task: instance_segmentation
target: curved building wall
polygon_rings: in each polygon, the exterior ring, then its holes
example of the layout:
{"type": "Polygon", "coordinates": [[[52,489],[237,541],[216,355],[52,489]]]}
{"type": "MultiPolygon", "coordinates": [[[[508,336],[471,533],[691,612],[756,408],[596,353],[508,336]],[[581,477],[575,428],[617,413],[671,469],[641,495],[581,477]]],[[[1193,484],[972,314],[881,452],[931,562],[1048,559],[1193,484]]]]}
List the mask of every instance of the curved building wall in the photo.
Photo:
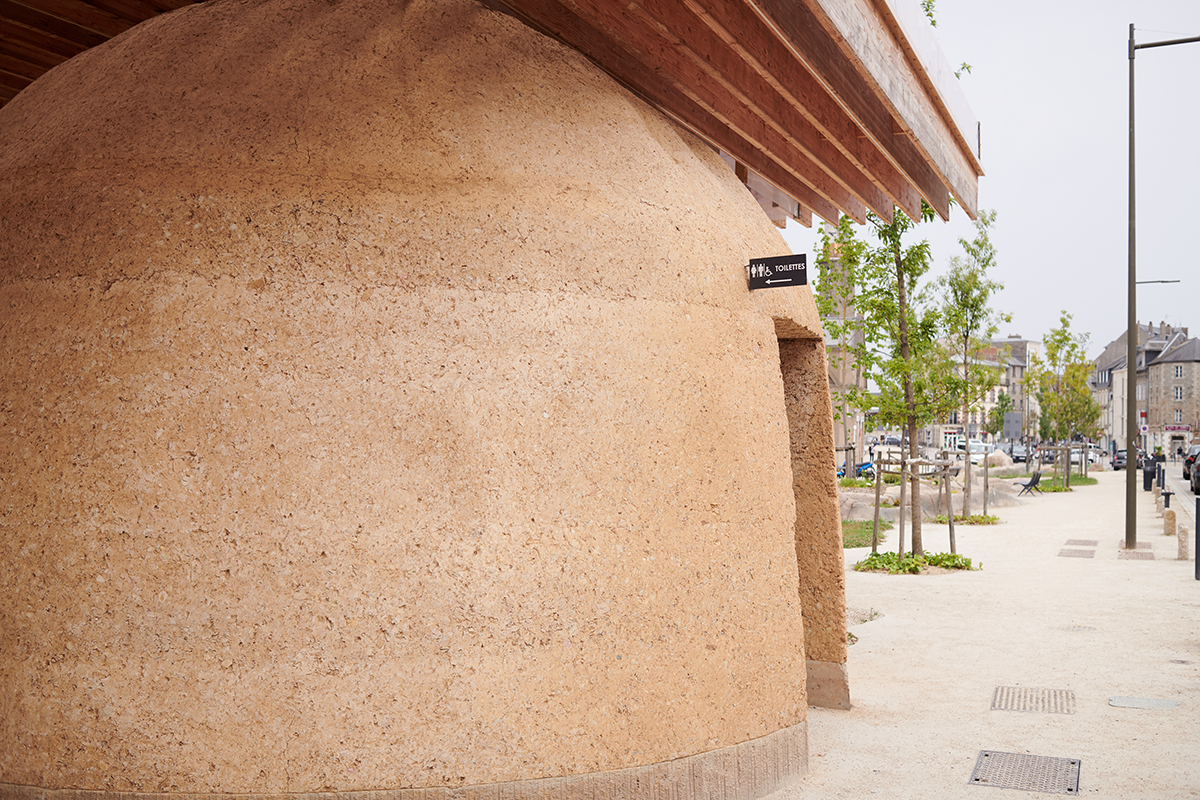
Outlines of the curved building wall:
{"type": "MultiPolygon", "coordinates": [[[[809,344],[801,369],[825,376],[818,321],[807,288],[748,294],[742,264],[787,248],[718,155],[618,87],[580,56],[501,15],[466,1],[211,2],[153,20],[57,68],[0,112],[0,559],[0,785],[158,793],[289,793],[474,786],[627,772],[773,744],[776,775],[750,794],[804,772],[805,655],[801,594],[808,542],[830,552],[837,533],[824,387],[789,419],[776,328],[809,344]],[[790,455],[807,414],[804,449],[817,489],[794,492],[790,455]]],[[[840,564],[806,586],[841,604],[840,564]]],[[[844,662],[844,630],[819,640],[814,658],[844,662]]]]}

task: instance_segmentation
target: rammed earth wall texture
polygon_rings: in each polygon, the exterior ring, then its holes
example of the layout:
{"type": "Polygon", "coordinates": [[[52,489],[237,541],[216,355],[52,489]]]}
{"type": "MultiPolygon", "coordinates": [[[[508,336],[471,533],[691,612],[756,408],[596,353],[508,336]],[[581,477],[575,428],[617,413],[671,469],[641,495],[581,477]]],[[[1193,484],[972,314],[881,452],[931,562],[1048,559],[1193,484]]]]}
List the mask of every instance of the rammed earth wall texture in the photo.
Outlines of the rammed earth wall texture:
{"type": "Polygon", "coordinates": [[[787,249],[745,189],[714,152],[614,84],[581,56],[472,1],[218,0],[155,19],[59,67],[0,111],[0,710],[0,785],[133,792],[270,794],[481,785],[634,769],[763,741],[786,741],[776,785],[805,771],[805,625],[812,659],[844,664],[844,613],[823,346],[808,287],[749,294],[742,264],[787,249]],[[805,394],[785,407],[782,367],[805,394]],[[801,348],[782,362],[776,327],[801,348]],[[802,460],[794,493],[790,452],[802,460]]]}

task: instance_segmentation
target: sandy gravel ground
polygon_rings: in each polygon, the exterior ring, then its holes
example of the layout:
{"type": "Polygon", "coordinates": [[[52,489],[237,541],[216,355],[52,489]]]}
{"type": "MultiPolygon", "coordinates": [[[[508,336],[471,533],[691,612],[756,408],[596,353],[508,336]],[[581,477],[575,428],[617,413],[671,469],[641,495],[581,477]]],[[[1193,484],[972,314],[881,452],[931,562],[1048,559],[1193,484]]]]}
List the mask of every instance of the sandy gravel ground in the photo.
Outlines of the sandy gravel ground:
{"type": "MultiPolygon", "coordinates": [[[[772,800],[827,798],[1024,798],[1077,796],[975,785],[970,781],[981,750],[1080,760],[1079,796],[1120,800],[1200,797],[1200,582],[1194,580],[1194,563],[1176,560],[1177,540],[1165,537],[1150,494],[1138,490],[1138,539],[1155,560],[1120,559],[1124,537],[1124,473],[1098,472],[1098,485],[1063,494],[1040,495],[1021,506],[997,509],[1000,526],[957,528],[958,551],[983,564],[981,572],[896,577],[847,570],[847,603],[852,608],[881,614],[850,629],[859,638],[849,652],[852,710],[810,709],[810,774],[802,783],[773,795],[772,800]],[[991,710],[997,686],[1055,690],[1057,698],[1073,692],[1074,712],[991,710]],[[1178,702],[1174,709],[1141,709],[1110,705],[1114,696],[1178,702]],[[1091,558],[1064,556],[1061,551],[1091,551],[1091,558]]],[[[927,525],[924,538],[927,550],[948,550],[946,526],[927,525]]],[[[870,550],[846,550],[847,568],[870,550]]],[[[1190,494],[1176,498],[1175,507],[1195,505],[1190,494]]]]}

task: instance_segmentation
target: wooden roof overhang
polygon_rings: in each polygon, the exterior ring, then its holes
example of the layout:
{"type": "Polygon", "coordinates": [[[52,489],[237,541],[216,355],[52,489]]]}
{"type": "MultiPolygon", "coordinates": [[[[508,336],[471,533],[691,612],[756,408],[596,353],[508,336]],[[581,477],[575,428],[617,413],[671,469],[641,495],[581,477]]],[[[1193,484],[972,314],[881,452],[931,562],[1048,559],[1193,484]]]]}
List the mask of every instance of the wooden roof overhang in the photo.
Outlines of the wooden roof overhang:
{"type": "Polygon", "coordinates": [[[55,66],[90,48],[103,43],[139,23],[157,15],[193,4],[197,0],[0,0],[0,106],[6,104],[28,85],[55,66]]]}
{"type": "MultiPolygon", "coordinates": [[[[811,226],[812,214],[834,223],[841,212],[862,223],[868,210],[890,220],[894,204],[916,219],[922,198],[947,219],[952,196],[972,219],[977,211],[977,182],[980,175],[978,128],[915,0],[484,0],[582,53],[621,83],[718,149],[779,225],[787,217],[811,226]]],[[[191,4],[194,0],[0,0],[0,105],[57,64],[153,16],[191,4]]]]}
{"type": "Polygon", "coordinates": [[[489,5],[509,11],[533,27],[577,49],[628,88],[718,148],[764,205],[810,226],[812,213],[833,223],[841,212],[862,223],[867,209],[890,221],[893,205],[918,219],[922,197],[944,218],[949,218],[951,195],[972,219],[977,213],[977,180],[983,173],[979,160],[979,128],[915,0],[499,0],[484,0],[489,5]]]}

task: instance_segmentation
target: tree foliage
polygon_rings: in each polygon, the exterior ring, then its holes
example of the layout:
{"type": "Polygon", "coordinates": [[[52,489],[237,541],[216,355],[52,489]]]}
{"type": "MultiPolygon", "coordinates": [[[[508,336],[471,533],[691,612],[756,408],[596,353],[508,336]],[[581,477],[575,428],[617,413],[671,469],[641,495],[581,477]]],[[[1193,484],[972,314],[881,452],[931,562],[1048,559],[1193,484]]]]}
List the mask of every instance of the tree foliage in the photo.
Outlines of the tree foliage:
{"type": "Polygon", "coordinates": [[[838,371],[840,378],[831,388],[836,419],[845,420],[849,407],[864,408],[865,402],[860,385],[864,364],[859,360],[857,347],[862,337],[862,319],[855,306],[855,300],[862,279],[862,259],[867,245],[856,238],[852,222],[848,217],[842,217],[832,235],[828,229],[822,228],[821,252],[817,260],[818,277],[814,289],[814,295],[819,313],[822,317],[825,332],[839,347],[828,353],[829,365],[838,371]]]}
{"type": "Polygon", "coordinates": [[[997,398],[996,404],[989,412],[985,426],[985,430],[994,437],[1000,435],[1004,428],[1004,416],[1015,410],[1015,404],[1012,398],[1006,392],[1000,392],[997,398]]]}
{"type": "Polygon", "coordinates": [[[1064,310],[1061,314],[1059,327],[1052,329],[1044,340],[1045,357],[1034,353],[1025,377],[1026,389],[1037,397],[1041,407],[1040,430],[1042,438],[1068,442],[1077,437],[1098,438],[1100,409],[1091,392],[1088,381],[1093,364],[1086,357],[1087,334],[1072,334],[1070,327],[1071,315],[1064,310]]]}
{"type": "MultiPolygon", "coordinates": [[[[875,380],[878,390],[878,420],[885,426],[913,426],[910,437],[915,451],[915,429],[945,415],[954,399],[956,383],[949,361],[950,354],[942,342],[940,310],[928,288],[920,283],[932,265],[931,248],[925,239],[908,245],[905,238],[918,224],[897,208],[890,223],[872,214],[867,217],[878,244],[865,250],[862,288],[857,302],[864,324],[864,361],[875,380]]],[[[933,220],[933,210],[923,204],[922,222],[933,220]]]]}
{"type": "MultiPolygon", "coordinates": [[[[842,350],[874,382],[879,394],[871,396],[857,386],[848,387],[843,397],[865,412],[876,402],[878,423],[907,429],[911,457],[917,457],[917,428],[945,415],[955,401],[955,378],[949,350],[942,341],[941,308],[921,282],[931,266],[931,251],[927,241],[910,243],[906,240],[918,223],[896,208],[890,222],[870,213],[867,218],[877,243],[872,246],[858,240],[848,220],[843,219],[834,236],[825,238],[823,257],[817,263],[828,265],[821,273],[817,297],[829,334],[848,345],[842,350]],[[835,313],[839,297],[851,297],[856,314],[835,313]],[[837,274],[832,269],[835,254],[840,263],[837,274]]],[[[912,549],[921,553],[920,514],[913,518],[912,549]]],[[[919,481],[913,480],[913,506],[919,508],[919,481]]],[[[934,211],[923,203],[921,221],[931,221],[934,211]]]]}
{"type": "Polygon", "coordinates": [[[958,395],[965,418],[997,384],[1003,373],[998,364],[985,362],[981,357],[998,330],[998,324],[1008,315],[998,315],[992,310],[991,302],[995,294],[1003,289],[1003,284],[990,278],[987,272],[996,265],[997,253],[990,240],[989,231],[996,218],[995,211],[981,211],[975,223],[976,237],[972,240],[958,239],[965,255],[951,258],[949,272],[939,280],[939,285],[943,292],[943,324],[947,336],[953,339],[957,358],[962,365],[959,377],[958,395]]]}
{"type": "MultiPolygon", "coordinates": [[[[992,297],[1003,288],[1002,284],[989,278],[988,272],[996,263],[997,254],[989,234],[996,217],[996,211],[980,211],[975,223],[976,234],[973,240],[958,239],[965,255],[951,258],[949,272],[938,282],[944,293],[943,322],[946,333],[953,342],[959,366],[956,390],[964,424],[1002,377],[1002,368],[981,358],[983,351],[990,348],[990,341],[998,329],[999,317],[991,310],[992,297]]],[[[969,515],[971,480],[971,464],[968,458],[965,464],[963,513],[969,515]]]]}

